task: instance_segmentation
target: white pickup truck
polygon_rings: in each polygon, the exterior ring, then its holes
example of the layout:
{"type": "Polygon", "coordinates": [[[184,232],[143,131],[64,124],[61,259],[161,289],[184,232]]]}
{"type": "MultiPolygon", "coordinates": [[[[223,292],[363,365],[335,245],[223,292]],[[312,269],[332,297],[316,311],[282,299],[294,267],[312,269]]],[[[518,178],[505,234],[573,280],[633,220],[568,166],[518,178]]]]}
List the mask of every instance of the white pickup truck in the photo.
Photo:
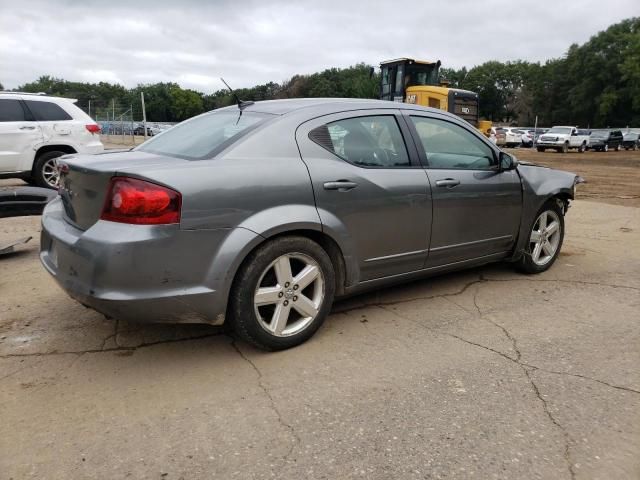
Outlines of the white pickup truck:
{"type": "Polygon", "coordinates": [[[583,153],[589,147],[589,137],[588,132],[579,130],[575,127],[569,126],[555,126],[539,137],[536,143],[537,150],[542,153],[547,149],[554,149],[559,152],[566,153],[571,149],[577,149],[578,153],[583,153]]]}

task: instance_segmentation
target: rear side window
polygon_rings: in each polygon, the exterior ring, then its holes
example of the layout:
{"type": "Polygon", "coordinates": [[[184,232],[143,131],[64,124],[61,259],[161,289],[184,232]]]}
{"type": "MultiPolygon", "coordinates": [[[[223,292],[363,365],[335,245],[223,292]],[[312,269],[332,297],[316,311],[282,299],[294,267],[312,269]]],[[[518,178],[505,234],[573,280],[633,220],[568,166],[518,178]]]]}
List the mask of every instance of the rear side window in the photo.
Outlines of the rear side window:
{"type": "Polygon", "coordinates": [[[490,169],[496,162],[491,148],[473,134],[458,125],[441,120],[431,118],[411,116],[427,158],[428,168],[453,169],[466,169],[481,170],[490,169]]]}
{"type": "Polygon", "coordinates": [[[388,115],[368,116],[345,119],[330,123],[314,129],[309,135],[311,140],[352,164],[364,167],[390,168],[399,167],[409,167],[410,163],[404,141],[401,132],[394,116],[388,115]]]}
{"type": "Polygon", "coordinates": [[[41,101],[34,101],[26,100],[25,103],[37,121],[57,121],[72,120],[71,116],[57,104],[51,102],[41,101]]]}
{"type": "Polygon", "coordinates": [[[15,99],[0,99],[0,122],[14,122],[25,121],[25,114],[22,106],[19,100],[15,99]]]}
{"type": "Polygon", "coordinates": [[[218,149],[234,142],[250,129],[255,128],[273,116],[251,112],[243,112],[236,110],[224,110],[226,111],[213,112],[202,115],[181,123],[146,142],[135,150],[140,151],[170,156],[192,160],[198,160],[212,157],[218,149]]]}

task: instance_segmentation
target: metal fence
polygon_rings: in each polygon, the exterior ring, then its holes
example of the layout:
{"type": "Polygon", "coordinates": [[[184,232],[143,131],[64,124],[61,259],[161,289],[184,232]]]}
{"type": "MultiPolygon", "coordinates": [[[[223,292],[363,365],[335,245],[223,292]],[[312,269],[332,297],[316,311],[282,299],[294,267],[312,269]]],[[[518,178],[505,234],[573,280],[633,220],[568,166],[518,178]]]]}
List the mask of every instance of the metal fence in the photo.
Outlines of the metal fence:
{"type": "Polygon", "coordinates": [[[144,104],[144,97],[142,94],[140,99],[137,103],[125,104],[119,103],[115,100],[97,99],[90,100],[86,103],[75,104],[96,121],[101,126],[101,135],[109,135],[113,142],[115,136],[121,136],[120,143],[135,143],[135,137],[138,136],[148,137],[156,135],[171,127],[175,123],[161,122],[156,122],[147,120],[144,104]]]}

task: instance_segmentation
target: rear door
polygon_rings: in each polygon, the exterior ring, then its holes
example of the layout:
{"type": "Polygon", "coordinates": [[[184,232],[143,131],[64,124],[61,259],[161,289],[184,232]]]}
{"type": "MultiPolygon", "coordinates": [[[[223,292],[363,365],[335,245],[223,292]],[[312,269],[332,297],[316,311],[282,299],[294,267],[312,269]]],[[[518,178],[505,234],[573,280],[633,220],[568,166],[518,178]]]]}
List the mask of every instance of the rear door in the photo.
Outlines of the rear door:
{"type": "Polygon", "coordinates": [[[519,228],[522,208],[522,193],[520,179],[516,170],[497,171],[497,156],[491,146],[473,130],[442,118],[411,114],[409,119],[419,150],[421,160],[425,166],[431,185],[433,204],[433,222],[427,267],[449,264],[506,252],[512,248],[519,228]]]}
{"type": "Polygon", "coordinates": [[[296,137],[302,157],[309,170],[319,215],[323,224],[346,238],[353,246],[360,273],[360,280],[368,280],[421,269],[426,258],[431,220],[431,203],[428,179],[420,164],[406,124],[397,109],[350,112],[325,116],[306,122],[297,129],[296,137]]]}
{"type": "Polygon", "coordinates": [[[44,137],[48,143],[55,143],[61,141],[65,144],[71,143],[71,137],[73,133],[74,124],[73,119],[70,114],[57,104],[45,99],[26,99],[25,102],[27,108],[38,122],[44,137]]]}
{"type": "Polygon", "coordinates": [[[24,105],[20,98],[0,98],[0,173],[26,171],[30,170],[35,153],[34,147],[42,141],[42,135],[38,126],[24,109],[24,105]]]}

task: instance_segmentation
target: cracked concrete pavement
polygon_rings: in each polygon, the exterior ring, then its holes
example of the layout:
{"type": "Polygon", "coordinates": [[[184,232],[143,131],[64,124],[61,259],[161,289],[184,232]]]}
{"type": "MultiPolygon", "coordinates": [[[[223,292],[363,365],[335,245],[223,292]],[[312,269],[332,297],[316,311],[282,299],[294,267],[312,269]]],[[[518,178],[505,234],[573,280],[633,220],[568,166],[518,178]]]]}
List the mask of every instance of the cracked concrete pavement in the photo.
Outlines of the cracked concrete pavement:
{"type": "MultiPolygon", "coordinates": [[[[399,286],[339,302],[323,328],[305,345],[283,353],[263,353],[229,337],[222,330],[204,326],[139,325],[108,320],[68,299],[38,264],[36,240],[0,263],[0,478],[159,478],[281,479],[318,478],[426,479],[444,478],[637,479],[640,472],[640,209],[578,201],[568,213],[564,251],[551,271],[538,276],[522,276],[503,263],[399,286]]],[[[0,241],[39,233],[38,218],[0,219],[0,241]]]]}

